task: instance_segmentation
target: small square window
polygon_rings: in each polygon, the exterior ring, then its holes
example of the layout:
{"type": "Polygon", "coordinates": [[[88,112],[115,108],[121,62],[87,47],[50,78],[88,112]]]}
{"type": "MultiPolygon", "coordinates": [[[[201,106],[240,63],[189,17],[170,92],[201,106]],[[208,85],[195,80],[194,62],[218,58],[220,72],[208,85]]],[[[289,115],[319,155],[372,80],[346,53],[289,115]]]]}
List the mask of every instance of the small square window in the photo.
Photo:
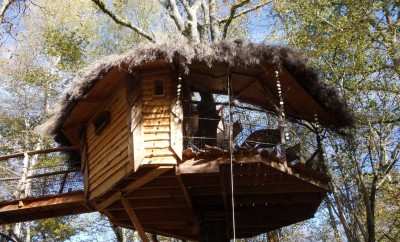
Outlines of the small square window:
{"type": "Polygon", "coordinates": [[[97,115],[93,122],[93,123],[95,130],[95,134],[98,135],[100,134],[109,123],[111,118],[111,115],[109,111],[104,111],[97,115]]]}
{"type": "Polygon", "coordinates": [[[164,84],[163,80],[159,80],[159,79],[154,81],[154,95],[159,96],[163,96],[164,94],[164,84]]]}

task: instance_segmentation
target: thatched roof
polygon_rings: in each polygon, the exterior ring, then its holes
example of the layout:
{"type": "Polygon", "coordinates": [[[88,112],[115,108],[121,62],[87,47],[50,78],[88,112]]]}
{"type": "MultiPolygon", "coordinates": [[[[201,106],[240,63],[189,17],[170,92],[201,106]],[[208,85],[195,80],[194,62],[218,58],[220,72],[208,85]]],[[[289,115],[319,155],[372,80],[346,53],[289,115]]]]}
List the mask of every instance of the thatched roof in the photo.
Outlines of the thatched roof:
{"type": "Polygon", "coordinates": [[[69,89],[63,95],[56,107],[53,115],[47,122],[40,126],[40,130],[53,135],[57,133],[62,127],[63,123],[75,106],[91,89],[95,84],[111,71],[116,68],[125,68],[129,71],[157,60],[163,60],[170,63],[174,63],[178,60],[180,66],[188,71],[192,63],[202,63],[210,67],[217,63],[223,63],[234,68],[253,68],[257,66],[279,66],[288,71],[308,94],[336,119],[329,126],[339,128],[348,126],[352,124],[352,116],[347,110],[346,105],[333,87],[329,86],[320,80],[316,71],[307,64],[307,60],[298,52],[286,47],[249,43],[239,41],[231,42],[223,42],[211,44],[188,44],[183,41],[171,41],[163,43],[140,45],[124,54],[110,56],[102,59],[87,68],[74,78],[69,89]]]}

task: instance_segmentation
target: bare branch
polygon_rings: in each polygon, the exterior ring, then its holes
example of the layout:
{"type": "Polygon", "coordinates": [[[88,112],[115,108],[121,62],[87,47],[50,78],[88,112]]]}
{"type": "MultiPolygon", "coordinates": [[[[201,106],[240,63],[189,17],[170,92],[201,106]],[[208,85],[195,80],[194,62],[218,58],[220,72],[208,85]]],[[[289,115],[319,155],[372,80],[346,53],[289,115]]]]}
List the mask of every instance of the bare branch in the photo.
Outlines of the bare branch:
{"type": "Polygon", "coordinates": [[[11,4],[15,2],[17,0],[4,0],[4,1],[0,9],[0,24],[3,23],[4,18],[7,11],[11,5],[11,4]]]}
{"type": "Polygon", "coordinates": [[[200,8],[201,1],[199,0],[193,1],[195,2],[191,5],[188,0],[180,0],[180,1],[183,5],[188,17],[187,26],[186,26],[189,31],[190,37],[193,42],[199,42],[200,40],[200,36],[198,28],[198,22],[197,13],[199,6],[200,8]]]}
{"type": "Polygon", "coordinates": [[[117,15],[114,14],[111,10],[106,7],[105,3],[101,0],[92,0],[92,2],[96,4],[99,9],[110,17],[116,23],[123,26],[128,28],[134,31],[148,40],[152,42],[156,42],[155,41],[152,36],[140,28],[134,25],[130,22],[117,15]]]}
{"type": "Polygon", "coordinates": [[[187,12],[188,16],[189,19],[193,19],[196,18],[197,9],[199,8],[202,1],[200,0],[196,0],[191,6],[188,1],[189,0],[180,0],[180,1],[184,7],[186,12],[187,12]]]}
{"type": "MultiPolygon", "coordinates": [[[[269,1],[263,2],[253,6],[247,9],[243,10],[240,12],[236,14],[232,17],[232,20],[236,18],[240,17],[254,11],[263,7],[267,5],[273,1],[271,0],[269,1]]],[[[227,17],[223,19],[220,19],[218,22],[221,24],[225,23],[230,20],[230,16],[227,17]]]]}
{"type": "Polygon", "coordinates": [[[191,7],[190,6],[189,2],[186,0],[180,0],[180,1],[184,7],[185,10],[189,15],[191,7]]]}
{"type": "Polygon", "coordinates": [[[206,0],[201,0],[201,8],[202,12],[203,24],[199,24],[200,30],[200,38],[203,40],[207,41],[209,37],[207,30],[208,27],[209,29],[209,8],[207,3],[206,0]]]}
{"type": "Polygon", "coordinates": [[[225,39],[227,35],[228,29],[236,14],[237,10],[241,7],[250,3],[250,0],[243,0],[231,6],[230,13],[230,14],[226,22],[225,23],[223,31],[223,35],[222,38],[225,39]]]}
{"type": "Polygon", "coordinates": [[[216,41],[220,39],[220,32],[218,24],[217,15],[217,5],[215,0],[208,0],[209,10],[209,19],[210,27],[211,39],[212,41],[216,41]]]}
{"type": "Polygon", "coordinates": [[[180,32],[183,32],[185,28],[185,25],[181,15],[179,12],[177,5],[175,0],[168,0],[162,1],[164,0],[159,0],[160,4],[168,11],[169,15],[173,20],[175,23],[177,27],[180,32]]]}
{"type": "Polygon", "coordinates": [[[395,157],[398,155],[396,155],[399,150],[400,152],[400,144],[398,144],[394,150],[393,152],[392,159],[393,159],[389,165],[387,165],[387,167],[383,173],[383,176],[381,180],[378,184],[376,188],[378,190],[384,183],[388,177],[390,172],[395,166],[395,165],[398,160],[399,159],[395,157]]]}

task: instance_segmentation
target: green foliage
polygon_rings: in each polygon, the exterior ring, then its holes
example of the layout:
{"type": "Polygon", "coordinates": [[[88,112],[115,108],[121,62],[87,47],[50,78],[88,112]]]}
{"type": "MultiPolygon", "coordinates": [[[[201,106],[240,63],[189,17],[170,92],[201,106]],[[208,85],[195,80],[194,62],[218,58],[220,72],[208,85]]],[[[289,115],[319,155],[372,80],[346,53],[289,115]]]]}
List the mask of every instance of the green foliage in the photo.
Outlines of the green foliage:
{"type": "MultiPolygon", "coordinates": [[[[338,218],[348,240],[353,241],[373,241],[379,238],[384,239],[396,236],[396,231],[383,228],[392,226],[388,219],[383,217],[385,213],[394,213],[398,218],[399,210],[388,209],[398,206],[398,201],[387,199],[388,191],[381,188],[379,184],[386,184],[386,169],[392,162],[399,162],[398,134],[400,110],[400,75],[398,61],[400,39],[397,33],[400,28],[400,3],[396,1],[378,1],[322,0],[318,1],[298,0],[294,1],[286,0],[275,4],[275,10],[282,24],[282,29],[290,44],[304,51],[307,56],[311,57],[312,62],[321,72],[323,79],[336,86],[354,113],[357,121],[357,128],[350,131],[354,139],[343,139],[332,134],[328,136],[326,144],[327,155],[333,179],[334,195],[330,198],[334,205],[335,214],[344,217],[338,218]]],[[[399,184],[390,184],[398,189],[399,184]]]]}
{"type": "Polygon", "coordinates": [[[46,241],[50,242],[55,241],[64,241],[68,239],[74,235],[79,231],[69,224],[69,218],[51,218],[49,219],[42,220],[39,222],[35,222],[32,228],[32,241],[46,241]]]}
{"type": "Polygon", "coordinates": [[[82,64],[84,56],[84,49],[88,43],[86,37],[79,34],[79,32],[60,29],[50,28],[43,33],[45,41],[45,51],[49,56],[58,58],[58,62],[57,65],[62,69],[72,69],[82,64]]]}
{"type": "Polygon", "coordinates": [[[21,75],[20,79],[25,82],[29,85],[36,86],[47,86],[48,84],[53,82],[57,80],[57,76],[54,75],[45,70],[43,67],[31,67],[31,68],[24,70],[21,74],[21,75]]]}

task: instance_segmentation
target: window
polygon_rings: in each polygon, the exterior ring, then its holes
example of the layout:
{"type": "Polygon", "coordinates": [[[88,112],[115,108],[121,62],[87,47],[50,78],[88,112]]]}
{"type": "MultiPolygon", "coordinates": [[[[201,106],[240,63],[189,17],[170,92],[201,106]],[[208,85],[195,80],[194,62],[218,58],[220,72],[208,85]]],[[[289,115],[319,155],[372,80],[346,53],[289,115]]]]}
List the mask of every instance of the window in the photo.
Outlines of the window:
{"type": "Polygon", "coordinates": [[[154,95],[159,96],[163,96],[164,94],[164,82],[161,80],[155,80],[154,83],[154,95]]]}
{"type": "Polygon", "coordinates": [[[95,130],[96,135],[99,135],[109,123],[110,121],[110,117],[111,115],[109,111],[104,111],[100,113],[99,113],[95,119],[94,119],[93,123],[95,130]]]}

